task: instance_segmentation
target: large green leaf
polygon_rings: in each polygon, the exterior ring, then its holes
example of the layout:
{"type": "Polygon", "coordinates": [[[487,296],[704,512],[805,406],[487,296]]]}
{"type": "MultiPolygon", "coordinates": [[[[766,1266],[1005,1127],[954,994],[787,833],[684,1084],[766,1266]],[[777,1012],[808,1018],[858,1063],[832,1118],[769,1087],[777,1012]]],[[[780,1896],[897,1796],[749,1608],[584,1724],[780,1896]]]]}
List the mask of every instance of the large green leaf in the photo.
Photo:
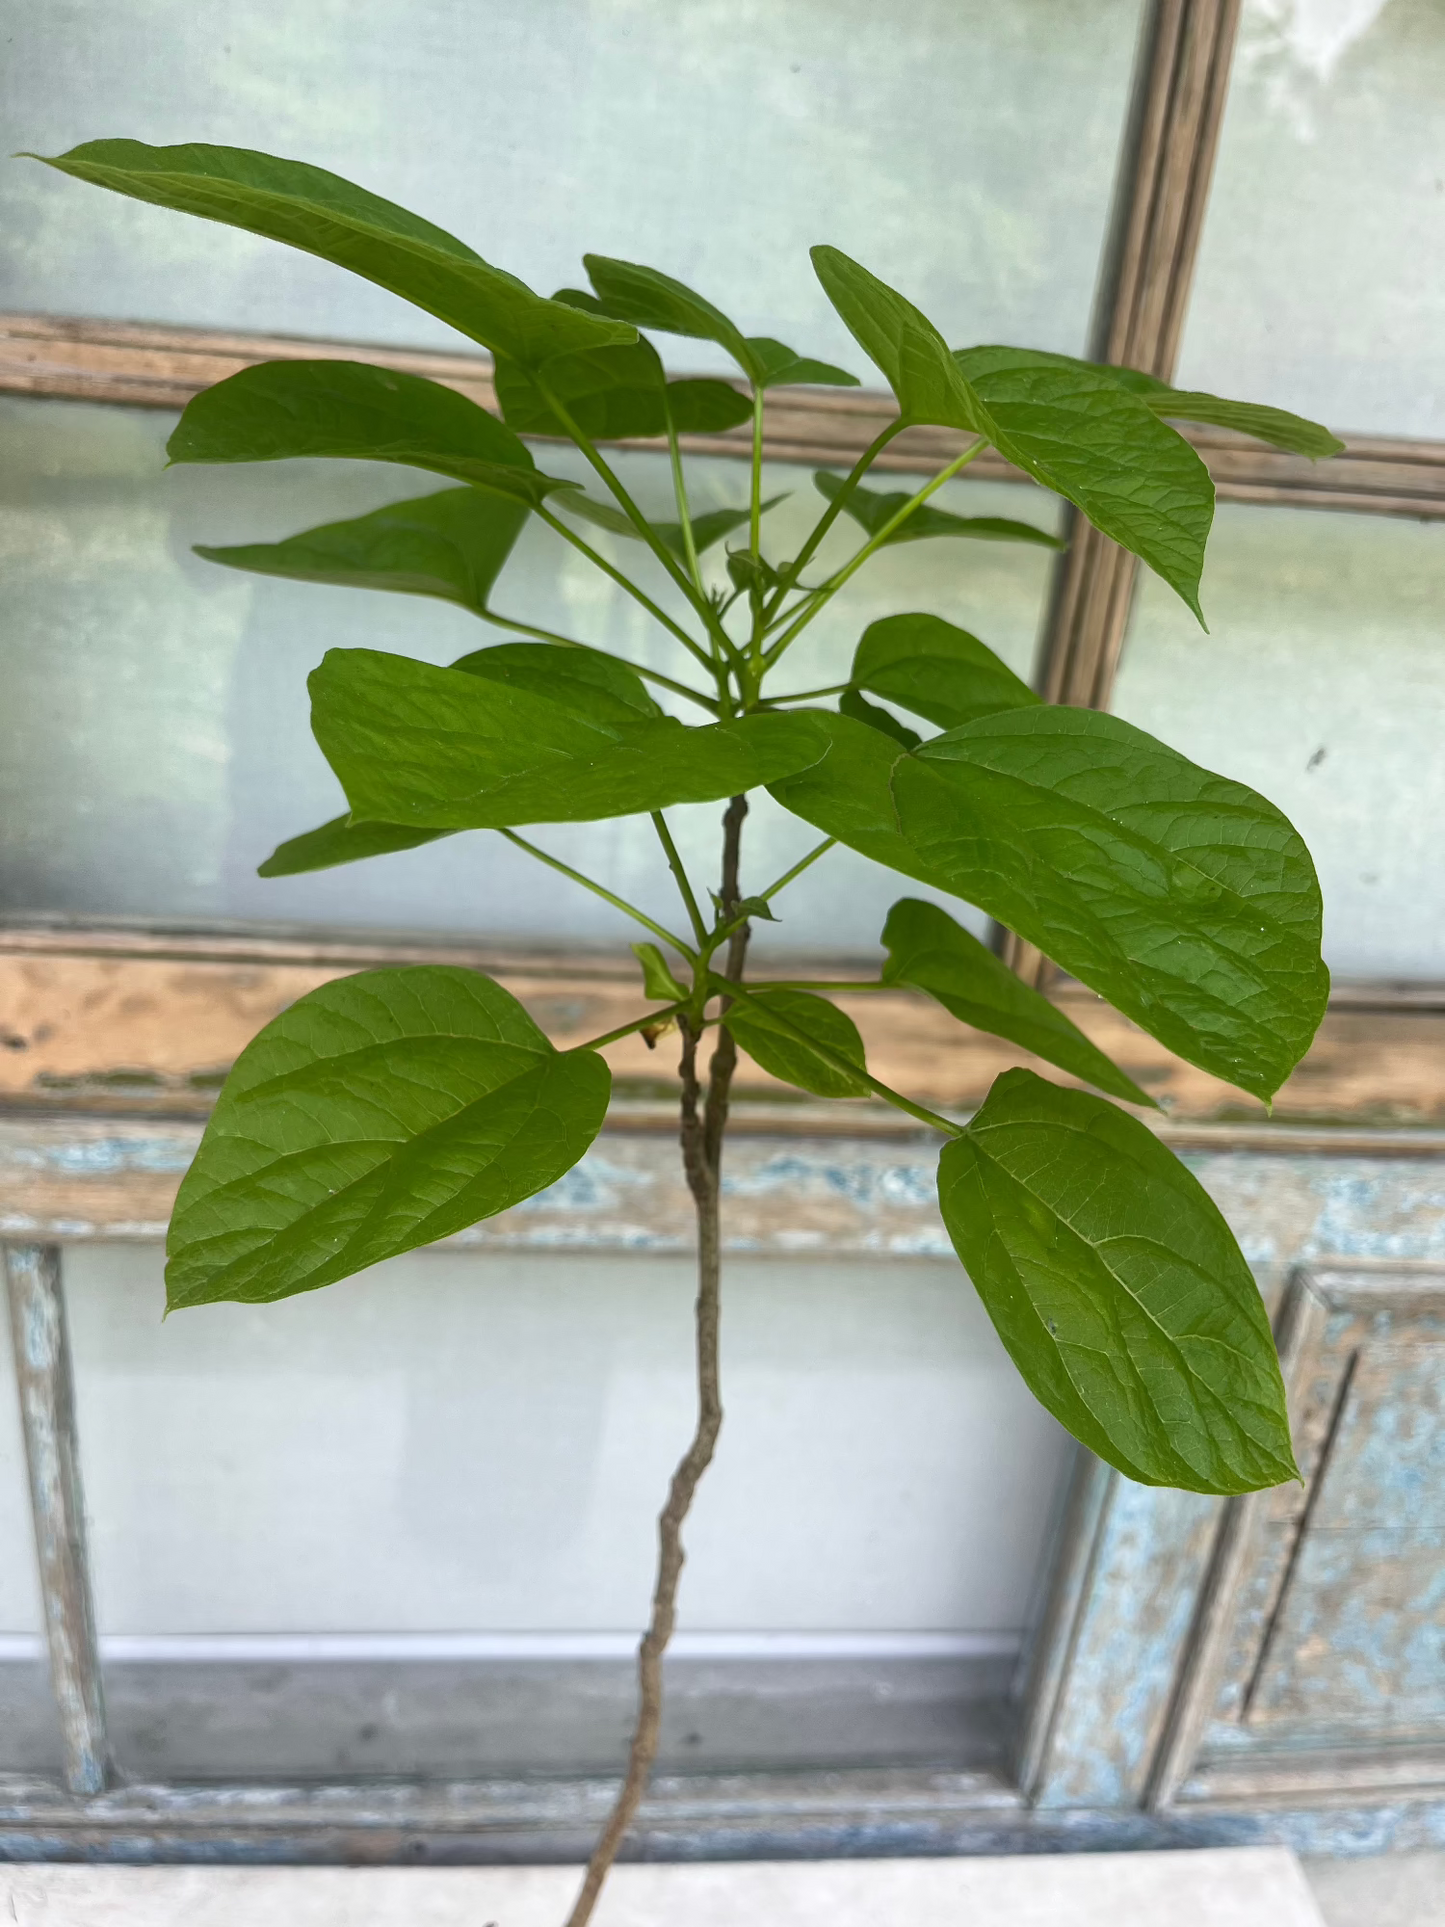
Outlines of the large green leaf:
{"type": "Polygon", "coordinates": [[[760,714],[694,729],[666,716],[619,722],[594,704],[586,714],[531,689],[368,650],[330,651],[311,678],[313,732],[345,789],[354,817],[416,827],[461,829],[608,818],[731,796],[806,766],[824,753],[828,743],[819,719],[813,714],[760,714]]]}
{"type": "Polygon", "coordinates": [[[996,714],[930,740],[896,763],[891,781],[900,827],[934,878],[1026,938],[1187,1060],[1267,1100],[1306,1051],[1324,1011],[1329,977],[1320,956],[1321,900],[1309,852],[1283,813],[1250,789],[1201,768],[1132,725],[1093,711],[1040,705],[996,714]]]}
{"type": "Polygon", "coordinates": [[[1183,438],[1162,423],[1143,400],[1088,364],[1042,361],[1024,352],[1009,361],[998,350],[949,352],[937,329],[910,302],[835,248],[811,250],[818,277],[842,319],[891,383],[906,421],[944,425],[983,436],[1026,473],[1075,504],[1104,533],[1144,559],[1199,615],[1198,586],[1215,497],[1208,470],[1183,438]]]}
{"type": "Polygon", "coordinates": [[[667,382],[667,397],[673,425],[678,434],[718,434],[738,425],[751,417],[752,404],[746,395],[726,381],[714,378],[681,378],[667,382]]]}
{"type": "Polygon", "coordinates": [[[1081,1442],[1134,1480],[1207,1493],[1239,1494],[1297,1478],[1279,1365],[1260,1294],[1226,1222],[1198,1182],[1142,1123],[1087,1093],[1062,1090],[1020,1068],[1003,1074],[964,1134],[946,1145],[939,1164],[940,1205],[950,1237],[1012,1359],[1039,1401],[1081,1442]]]}
{"type": "Polygon", "coordinates": [[[922,739],[920,734],[897,718],[888,710],[867,701],[855,687],[849,687],[839,695],[838,710],[840,714],[867,725],[889,737],[907,749],[917,748],[922,739]]]}
{"type": "Polygon", "coordinates": [[[446,836],[454,832],[406,828],[393,824],[374,822],[354,822],[348,813],[281,843],[258,868],[257,875],[267,879],[317,871],[376,856],[407,851],[446,836]]]}
{"type": "Polygon", "coordinates": [[[420,377],[359,363],[326,360],[270,362],[246,368],[197,395],[187,406],[166,447],[172,463],[237,463],[308,457],[374,460],[427,469],[536,507],[552,491],[574,486],[539,473],[528,450],[504,424],[456,391],[420,377]]]}
{"type": "Polygon", "coordinates": [[[623,725],[663,714],[638,674],[628,664],[599,651],[580,646],[570,647],[538,642],[517,642],[492,645],[464,655],[451,668],[559,703],[585,718],[623,725]]]}
{"type": "Polygon", "coordinates": [[[804,990],[770,989],[750,992],[745,1002],[735,1002],[728,1008],[724,1021],[740,1045],[769,1075],[826,1098],[867,1097],[872,1089],[864,1078],[851,1075],[843,1062],[865,1068],[864,1046],[853,1020],[825,998],[804,990]],[[812,1048],[813,1040],[824,1049],[812,1048]]]}
{"type": "Polygon", "coordinates": [[[894,702],[946,730],[1006,709],[1035,706],[1039,697],[978,638],[939,617],[922,613],[904,613],[871,623],[857,645],[850,677],[853,686],[894,702]]]}
{"type": "MultiPolygon", "coordinates": [[[[937,537],[997,540],[1025,543],[1057,550],[1067,545],[1060,539],[1032,524],[995,516],[965,517],[924,504],[914,509],[910,516],[885,538],[882,546],[937,537]]],[[[844,511],[872,537],[877,536],[912,497],[907,490],[885,494],[855,486],[844,502],[844,511]]],[[[825,470],[813,474],[814,486],[830,503],[843,492],[845,481],[825,470]]]]}
{"type": "Polygon", "coordinates": [[[1187,1061],[1268,1100],[1308,1047],[1325,1008],[1329,978],[1319,954],[1321,903],[1313,865],[1297,831],[1274,806],[1244,786],[1204,770],[1132,726],[1095,712],[1037,705],[995,714],[903,752],[878,732],[843,717],[818,716],[833,739],[826,757],[769,787],[779,802],[815,826],[897,871],[975,904],[1033,943],[1187,1061]]]}
{"type": "Polygon", "coordinates": [[[140,200],[221,222],[292,246],[346,268],[413,303],[494,351],[532,365],[558,354],[632,339],[632,329],[537,295],[520,280],[489,265],[451,234],[322,168],[245,149],[205,145],[153,147],[126,139],[88,142],[46,162],[60,171],[140,200]]]}
{"type": "Polygon", "coordinates": [[[170,1309],[222,1300],[266,1302],[323,1286],[388,1258],[462,1230],[539,1192],[579,1161],[603,1123],[611,1087],[607,1065],[594,1051],[557,1052],[512,996],[487,978],[463,969],[426,966],[368,972],[323,985],[269,1023],[236,1061],[180,1190],[168,1236],[167,1290],[170,1309]]]}
{"type": "Polygon", "coordinates": [[[960,359],[972,375],[996,360],[999,365],[1014,366],[1026,363],[1085,370],[1107,378],[1144,401],[1154,413],[1165,419],[1194,421],[1229,428],[1281,449],[1319,460],[1339,453],[1345,445],[1322,425],[1276,408],[1226,399],[1208,394],[1174,389],[1168,383],[1141,371],[1088,362],[1048,352],[991,346],[963,351],[960,359]]]}
{"type": "Polygon", "coordinates": [[[510,357],[498,357],[493,370],[497,400],[508,426],[518,434],[568,438],[569,432],[543,390],[543,386],[588,439],[659,436],[666,430],[666,383],[661,361],[651,344],[640,338],[630,344],[597,348],[554,358],[532,372],[510,357]]]}
{"type": "Polygon", "coordinates": [[[1010,1040],[1061,1069],[1129,1102],[1152,1106],[1153,1101],[1044,996],[1024,983],[1002,960],[938,906],[906,897],[892,906],[880,939],[890,954],[881,974],[884,981],[923,989],[955,1017],[974,1028],[1010,1040]]]}
{"type": "Polygon", "coordinates": [[[370,514],[314,528],[280,542],[220,547],[197,545],[195,552],[205,559],[250,572],[321,583],[441,597],[479,613],[529,513],[525,503],[462,486],[389,505],[370,514]]]}

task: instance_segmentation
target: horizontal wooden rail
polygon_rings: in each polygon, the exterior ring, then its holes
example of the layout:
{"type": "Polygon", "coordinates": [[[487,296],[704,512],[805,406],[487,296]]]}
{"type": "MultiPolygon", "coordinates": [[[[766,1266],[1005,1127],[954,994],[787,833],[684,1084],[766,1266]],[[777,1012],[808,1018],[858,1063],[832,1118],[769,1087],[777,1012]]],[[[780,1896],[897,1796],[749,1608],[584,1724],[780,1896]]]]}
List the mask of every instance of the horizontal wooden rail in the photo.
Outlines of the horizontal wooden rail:
{"type": "MultiPolygon", "coordinates": [[[[358,358],[444,382],[489,408],[496,407],[489,360],[482,356],[47,316],[0,314],[0,392],[179,410],[197,391],[263,359],[358,358]]],[[[1184,430],[1209,465],[1221,500],[1445,520],[1445,444],[1372,436],[1347,437],[1345,455],[1323,464],[1263,448],[1222,430],[1192,426],[1184,430]]],[[[775,390],[768,402],[764,450],[771,461],[839,467],[850,465],[897,411],[891,397],[867,391],[775,390]]],[[[879,468],[906,473],[928,470],[952,458],[963,439],[949,430],[924,427],[907,430],[880,458],[879,468]]],[[[683,438],[688,452],[744,459],[751,453],[747,426],[724,433],[683,438]]],[[[991,450],[971,466],[968,475],[981,480],[1026,480],[991,450]]]]}

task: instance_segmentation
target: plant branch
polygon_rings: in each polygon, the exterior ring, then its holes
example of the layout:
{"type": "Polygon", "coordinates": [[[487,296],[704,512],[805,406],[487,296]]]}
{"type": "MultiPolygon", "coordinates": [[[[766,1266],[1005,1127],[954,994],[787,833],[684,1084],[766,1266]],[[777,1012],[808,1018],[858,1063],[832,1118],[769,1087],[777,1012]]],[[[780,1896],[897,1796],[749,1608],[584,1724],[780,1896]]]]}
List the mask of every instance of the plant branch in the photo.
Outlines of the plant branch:
{"type": "Polygon", "coordinates": [[[690,963],[697,963],[697,953],[680,938],[630,903],[559,859],[551,855],[510,829],[501,827],[498,833],[537,860],[564,875],[630,917],[674,948],[690,963]]]}
{"type": "Polygon", "coordinates": [[[851,685],[847,682],[816,689],[775,695],[767,698],[767,706],[814,700],[844,693],[851,685]]]}
{"type": "Polygon", "coordinates": [[[662,812],[651,812],[651,819],[686,908],[692,928],[700,949],[706,945],[708,932],[681,858],[662,812]]]}
{"type": "Polygon", "coordinates": [[[686,698],[717,715],[720,707],[716,700],[689,686],[666,675],[558,633],[485,609],[474,611],[487,623],[559,646],[572,649],[583,649],[617,663],[639,676],[686,698]]]}
{"type": "Polygon", "coordinates": [[[838,494],[827,506],[801,549],[788,568],[789,581],[776,591],[764,611],[764,625],[770,626],[788,590],[815,553],[825,536],[845,507],[848,499],[878,456],[887,445],[907,424],[899,417],[885,427],[858,459],[838,494]]]}
{"type": "Polygon", "coordinates": [[[766,662],[772,666],[814,617],[913,512],[950,479],[976,458],[988,444],[981,436],[969,448],[939,472],[900,508],[866,544],[839,570],[814,592],[801,612],[766,653],[766,662]]]}
{"type": "Polygon", "coordinates": [[[684,1008],[683,1004],[673,1003],[647,1013],[635,1020],[570,1048],[577,1050],[597,1050],[611,1043],[656,1025],[664,1024],[684,1008]]]}
{"type": "Polygon", "coordinates": [[[832,848],[836,846],[838,839],[829,837],[819,844],[760,894],[761,900],[768,901],[794,880],[832,848]]]}
{"type": "Polygon", "coordinates": [[[684,550],[691,579],[699,595],[705,594],[689,508],[680,450],[670,404],[665,402],[669,451],[675,499],[684,550]]]}
{"type": "MultiPolygon", "coordinates": [[[[697,1053],[703,1027],[699,1014],[687,1011],[678,1017],[682,1033],[680,1135],[684,1169],[694,1202],[698,1228],[698,1285],[695,1312],[698,1413],[693,1439],[674,1473],[658,1524],[659,1554],[650,1621],[638,1655],[639,1707],[625,1776],[611,1814],[593,1853],[566,1927],[586,1927],[612,1865],[641,1804],[658,1749],[663,1703],[663,1658],[675,1625],[677,1594],[685,1557],[681,1531],[698,1485],[713,1456],[723,1420],[719,1365],[721,1239],[719,1210],[722,1141],[737,1050],[729,1033],[721,1029],[711,1062],[705,1101],[697,1074],[697,1053]]],[[[737,796],[727,809],[721,897],[725,908],[738,901],[738,852],[747,799],[737,796]]],[[[730,973],[742,973],[748,933],[744,924],[731,938],[728,956],[730,973]]]]}
{"type": "Polygon", "coordinates": [[[672,618],[623,572],[610,563],[595,549],[542,504],[538,504],[533,513],[630,595],[679,641],[710,674],[716,675],[716,665],[713,658],[672,618]]]}

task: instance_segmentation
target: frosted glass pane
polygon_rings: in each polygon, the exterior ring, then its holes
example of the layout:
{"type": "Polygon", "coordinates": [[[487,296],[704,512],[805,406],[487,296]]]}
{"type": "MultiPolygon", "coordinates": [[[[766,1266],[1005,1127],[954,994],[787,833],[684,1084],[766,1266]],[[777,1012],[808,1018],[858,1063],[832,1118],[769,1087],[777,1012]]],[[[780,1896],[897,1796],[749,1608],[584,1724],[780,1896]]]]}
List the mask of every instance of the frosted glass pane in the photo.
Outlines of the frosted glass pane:
{"type": "Polygon", "coordinates": [[[1181,361],[1180,384],[1261,400],[1305,412],[1343,430],[1445,437],[1445,161],[1440,108],[1445,98],[1445,11],[1433,0],[1247,0],[1181,361]]]}
{"type": "MultiPolygon", "coordinates": [[[[919,0],[900,10],[856,0],[482,0],[317,0],[305,6],[235,6],[227,0],[137,0],[102,8],[2,0],[1,149],[53,152],[102,135],[253,146],[323,164],[432,218],[543,291],[576,282],[586,249],[656,262],[723,299],[748,328],[858,360],[810,273],[806,247],[826,238],[903,283],[950,334],[1074,350],[1083,346],[1139,17],[1135,0],[919,0]]],[[[372,340],[455,344],[451,331],[345,274],[260,240],[132,204],[17,162],[0,169],[0,220],[7,237],[0,306],[372,340]]],[[[701,365],[714,351],[688,342],[687,357],[701,365]]]]}
{"type": "Polygon", "coordinates": [[[1445,528],[1416,522],[1236,506],[1220,509],[1204,578],[1203,601],[1212,633],[1205,635],[1163,586],[1143,572],[1114,701],[1117,713],[1164,738],[1206,766],[1253,785],[1287,812],[1312,849],[1324,890],[1326,958],[1335,972],[1348,977],[1437,979],[1445,975],[1445,896],[1441,887],[1439,825],[1445,812],[1445,654],[1440,643],[1445,594],[1445,528]]]}
{"type": "MultiPolygon", "coordinates": [[[[617,913],[486,832],[310,877],[261,881],[254,868],[277,842],[338,814],[345,802],[309,732],[306,677],[328,646],[369,646],[445,662],[504,635],[445,603],[276,581],[219,569],[192,556],[191,544],[268,540],[437,487],[437,478],[366,464],[289,463],[251,468],[163,470],[163,445],[174,418],[146,411],[0,399],[0,560],[9,599],[0,641],[0,901],[8,910],[442,929],[499,937],[609,940],[630,929],[617,913]]],[[[796,689],[828,685],[844,678],[855,640],[869,619],[904,608],[930,610],[969,626],[1027,675],[1050,552],[1021,545],[935,541],[888,550],[860,572],[792,651],[796,689]]],[[[557,537],[536,523],[523,536],[493,599],[501,609],[674,672],[682,650],[557,537]]],[[[790,891],[764,941],[800,948],[871,947],[900,885],[889,871],[837,851],[790,891]]],[[[672,888],[644,818],[621,823],[539,829],[536,840],[661,916],[674,914],[672,888]]],[[[761,797],[747,832],[748,887],[763,888],[817,841],[816,833],[761,797]]],[[[939,499],[972,513],[1000,512],[1049,524],[1054,499],[1028,487],[958,481],[939,499]]],[[[778,469],[767,489],[792,494],[767,520],[774,553],[791,553],[822,506],[805,471],[778,469]]],[[[676,812],[679,838],[700,879],[714,880],[720,806],[676,812]]],[[[700,466],[694,499],[701,508],[746,501],[747,467],[721,459],[700,466]]],[[[619,464],[648,512],[668,513],[671,489],[665,459],[631,454],[619,464]]],[[[640,549],[600,534],[598,541],[667,601],[669,586],[640,549]]],[[[836,530],[821,558],[842,560],[858,540],[836,530]]],[[[582,472],[562,451],[547,451],[554,471],[582,472]]]]}
{"type": "MultiPolygon", "coordinates": [[[[690,1263],[670,1259],[426,1254],[395,1261],[335,1290],[256,1308],[223,1305],[162,1322],[161,1254],[148,1248],[76,1247],[66,1259],[99,1618],[103,1632],[628,1632],[646,1617],[659,1497],[692,1427],[690,1263]]],[[[956,1264],[894,1260],[891,1264],[735,1261],[725,1271],[723,1363],[727,1420],[719,1458],[698,1501],[681,1608],[684,1632],[1010,1631],[1022,1626],[1067,1441],[1024,1389],[956,1264]]]]}

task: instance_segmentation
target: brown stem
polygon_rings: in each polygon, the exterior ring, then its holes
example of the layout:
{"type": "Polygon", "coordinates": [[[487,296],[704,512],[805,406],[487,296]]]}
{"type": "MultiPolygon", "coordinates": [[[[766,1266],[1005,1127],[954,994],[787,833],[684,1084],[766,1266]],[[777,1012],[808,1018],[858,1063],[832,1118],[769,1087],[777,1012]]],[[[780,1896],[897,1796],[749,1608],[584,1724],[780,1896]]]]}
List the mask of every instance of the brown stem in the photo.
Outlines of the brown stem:
{"type": "MultiPolygon", "coordinates": [[[[694,1437],[673,1475],[659,1522],[659,1554],[650,1621],[638,1654],[639,1704],[626,1775],[609,1818],[595,1847],[566,1927],[587,1927],[605,1881],[642,1801],[658,1749],[663,1701],[662,1660],[675,1625],[677,1593],[685,1557],[681,1533],[698,1485],[713,1457],[723,1418],[719,1381],[720,1227],[719,1200],[722,1148],[737,1049],[728,1030],[720,1028],[710,1064],[705,1099],[696,1073],[700,1032],[685,1016],[678,1019],[682,1035],[680,1140],[685,1174],[693,1197],[698,1229],[698,1287],[695,1310],[698,1414],[694,1437]]],[[[733,797],[725,814],[721,906],[723,917],[740,899],[738,876],[741,830],[748,809],[745,796],[733,797]]],[[[744,924],[728,940],[727,976],[741,978],[749,932],[744,924]]]]}

